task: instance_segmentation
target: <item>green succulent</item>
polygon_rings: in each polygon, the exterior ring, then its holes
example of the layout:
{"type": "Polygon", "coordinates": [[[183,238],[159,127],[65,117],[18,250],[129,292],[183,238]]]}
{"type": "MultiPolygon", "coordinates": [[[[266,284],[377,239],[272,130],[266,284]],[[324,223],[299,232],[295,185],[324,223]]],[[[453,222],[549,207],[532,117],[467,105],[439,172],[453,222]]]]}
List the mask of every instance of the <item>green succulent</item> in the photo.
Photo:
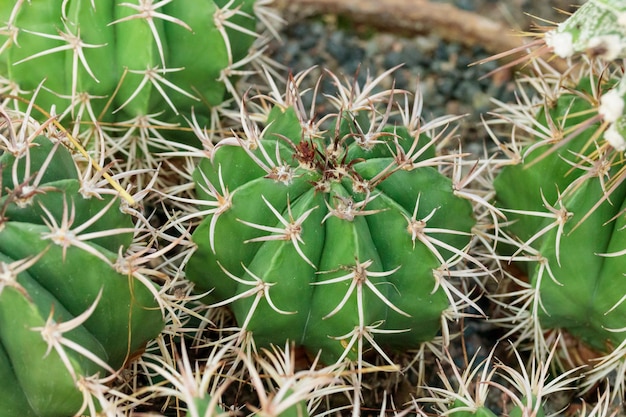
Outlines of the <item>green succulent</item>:
{"type": "Polygon", "coordinates": [[[186,125],[183,115],[189,118],[194,106],[198,117],[208,117],[211,107],[219,106],[226,98],[232,85],[229,79],[236,75],[239,63],[245,59],[255,37],[254,0],[206,1],[185,0],[167,1],[139,0],[125,2],[120,0],[45,0],[23,1],[0,3],[0,20],[6,25],[0,36],[0,74],[10,82],[13,90],[28,98],[42,84],[36,102],[46,110],[56,107],[58,113],[69,108],[76,122],[124,122],[127,126],[150,116],[159,121],[186,125]]]}
{"type": "Polygon", "coordinates": [[[479,352],[460,370],[449,353],[446,360],[451,366],[451,372],[445,372],[441,366],[438,374],[442,382],[442,386],[430,386],[426,389],[434,396],[420,398],[416,401],[423,403],[433,403],[437,408],[437,415],[448,415],[456,417],[495,417],[499,415],[505,415],[514,417],[529,416],[543,417],[549,413],[549,397],[571,390],[578,378],[575,374],[576,370],[571,370],[554,375],[551,362],[555,351],[554,347],[547,357],[540,361],[536,358],[525,364],[519,352],[512,346],[512,352],[518,363],[517,367],[509,366],[510,360],[505,363],[499,361],[494,355],[497,349],[495,345],[488,356],[478,364],[475,363],[479,352]],[[493,404],[493,398],[508,398],[501,403],[493,404]],[[495,389],[502,391],[497,396],[491,392],[495,389]],[[505,411],[501,410],[504,405],[505,411]]]}
{"type": "MultiPolygon", "coordinates": [[[[515,290],[516,302],[505,301],[505,308],[513,312],[509,323],[525,337],[533,339],[537,353],[546,356],[548,335],[564,331],[605,358],[604,365],[591,372],[583,385],[590,387],[618,367],[625,350],[626,282],[623,278],[626,273],[626,194],[623,128],[624,91],[623,74],[619,67],[599,57],[595,59],[578,59],[566,74],[541,72],[536,64],[538,73],[521,79],[522,85],[538,87],[538,100],[522,100],[515,106],[504,105],[505,118],[513,123],[517,132],[527,132],[516,136],[517,143],[507,151],[512,155],[494,181],[497,203],[507,216],[507,224],[502,227],[498,245],[502,259],[521,265],[529,279],[516,281],[526,288],[521,292],[515,290]]],[[[560,27],[567,28],[579,21],[582,8],[560,27]]],[[[562,361],[575,356],[570,353],[562,353],[562,361]]],[[[599,2],[595,1],[587,7],[598,7],[599,2]]],[[[601,30],[611,30],[604,25],[601,30]]]]}
{"type": "Polygon", "coordinates": [[[126,252],[133,241],[135,227],[132,217],[122,211],[119,200],[111,195],[85,196],[82,179],[70,151],[60,142],[41,136],[24,137],[4,130],[0,159],[2,185],[0,229],[0,373],[3,378],[3,387],[0,391],[1,416],[71,416],[97,402],[90,394],[89,383],[106,377],[119,369],[164,327],[162,315],[156,300],[158,289],[155,284],[138,280],[126,257],[126,252]]]}
{"type": "Polygon", "coordinates": [[[364,86],[344,85],[332,74],[336,91],[325,95],[328,114],[316,121],[309,117],[297,88],[304,74],[289,81],[286,95],[274,94],[274,105],[268,113],[250,115],[245,105],[241,108],[244,133],[218,142],[211,156],[201,161],[194,175],[200,206],[207,206],[206,216],[192,235],[197,249],[186,265],[186,273],[198,292],[209,292],[205,300],[215,306],[229,305],[242,329],[252,334],[256,345],[284,344],[287,339],[322,355],[327,364],[347,357],[360,359],[365,349],[374,348],[383,353],[381,347],[407,349],[435,339],[447,314],[453,315],[459,303],[472,302],[452,285],[450,278],[457,275],[456,267],[473,258],[466,251],[472,241],[473,207],[442,169],[458,160],[458,155],[437,155],[434,143],[446,135],[432,136],[432,128],[450,123],[450,117],[427,124],[420,121],[421,98],[418,94],[413,107],[394,98],[394,90],[374,92],[384,76],[366,82],[364,86]],[[399,104],[401,121],[391,122],[392,109],[399,104]],[[264,118],[260,126],[252,121],[264,118]]]}

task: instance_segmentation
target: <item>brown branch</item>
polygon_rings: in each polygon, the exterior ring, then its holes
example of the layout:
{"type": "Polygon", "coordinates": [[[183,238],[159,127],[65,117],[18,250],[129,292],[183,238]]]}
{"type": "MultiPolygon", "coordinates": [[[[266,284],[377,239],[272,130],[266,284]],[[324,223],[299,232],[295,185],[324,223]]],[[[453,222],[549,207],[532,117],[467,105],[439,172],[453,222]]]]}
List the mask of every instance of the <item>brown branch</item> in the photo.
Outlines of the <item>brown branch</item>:
{"type": "Polygon", "coordinates": [[[470,46],[479,45],[492,54],[499,53],[524,45],[524,39],[512,30],[501,23],[472,12],[461,10],[448,3],[434,3],[427,0],[278,0],[274,3],[281,9],[299,14],[332,14],[346,16],[354,22],[365,24],[369,27],[388,32],[396,32],[410,34],[434,33],[446,41],[458,42],[470,46]]]}

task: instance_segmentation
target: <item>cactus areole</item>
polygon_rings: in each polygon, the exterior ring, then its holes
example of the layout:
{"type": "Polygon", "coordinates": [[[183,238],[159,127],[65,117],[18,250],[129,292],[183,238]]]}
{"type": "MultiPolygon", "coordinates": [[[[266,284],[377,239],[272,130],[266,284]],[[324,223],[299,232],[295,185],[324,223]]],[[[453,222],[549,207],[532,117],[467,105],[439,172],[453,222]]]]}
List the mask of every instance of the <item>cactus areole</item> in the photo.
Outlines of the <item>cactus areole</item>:
{"type": "Polygon", "coordinates": [[[314,354],[321,350],[323,360],[328,361],[359,357],[363,348],[385,346],[400,349],[414,347],[435,337],[440,329],[442,314],[450,305],[447,287],[448,265],[466,254],[462,251],[468,244],[473,221],[471,203],[455,195],[451,179],[439,172],[440,159],[435,155],[433,141],[418,128],[391,125],[372,99],[369,105],[349,110],[342,108],[324,119],[330,129],[322,132],[296,104],[276,105],[270,112],[262,132],[245,113],[245,135],[225,140],[217,145],[211,158],[203,160],[195,172],[197,191],[208,207],[208,215],[192,235],[197,247],[187,266],[187,275],[215,306],[230,305],[241,328],[251,333],[257,345],[280,344],[290,340],[305,346],[314,354]]]}

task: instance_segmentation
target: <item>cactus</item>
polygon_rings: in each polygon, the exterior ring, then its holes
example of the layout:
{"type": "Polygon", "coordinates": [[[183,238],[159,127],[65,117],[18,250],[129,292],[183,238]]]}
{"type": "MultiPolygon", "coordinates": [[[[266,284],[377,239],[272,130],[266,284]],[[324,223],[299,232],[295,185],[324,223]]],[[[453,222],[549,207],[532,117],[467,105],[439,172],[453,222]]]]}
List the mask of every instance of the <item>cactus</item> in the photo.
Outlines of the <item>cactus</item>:
{"type": "MultiPolygon", "coordinates": [[[[233,98],[240,98],[235,86],[238,78],[253,71],[252,66],[261,53],[251,47],[259,37],[256,32],[257,19],[273,24],[274,15],[266,9],[265,2],[251,0],[205,1],[101,0],[83,1],[41,0],[31,1],[19,0],[0,2],[0,20],[5,25],[0,32],[0,81],[4,99],[26,98],[57,118],[97,160],[109,160],[116,172],[143,171],[144,175],[134,178],[141,189],[149,183],[156,169],[173,163],[171,154],[189,146],[201,147],[192,131],[195,125],[219,129],[226,123],[219,114],[233,98]]],[[[13,108],[25,109],[16,99],[13,108]]],[[[163,176],[159,183],[171,178],[163,176]]]]}
{"type": "Polygon", "coordinates": [[[289,78],[286,95],[277,92],[241,106],[243,134],[219,141],[210,157],[201,161],[194,175],[199,198],[195,206],[206,206],[206,217],[192,235],[197,248],[184,271],[200,293],[209,292],[206,301],[214,306],[230,305],[241,328],[253,337],[256,345],[284,344],[287,339],[316,353],[321,350],[323,361],[330,363],[347,358],[360,360],[365,349],[374,348],[384,355],[382,347],[406,349],[434,339],[446,318],[460,312],[459,304],[473,304],[468,295],[456,290],[450,278],[463,274],[462,263],[473,258],[468,254],[474,218],[466,193],[441,171],[452,165],[460,169],[459,155],[437,155],[435,142],[447,138],[443,131],[434,136],[434,130],[456,119],[450,116],[426,124],[420,120],[421,98],[418,92],[412,106],[404,92],[391,90],[374,91],[390,71],[374,79],[369,77],[363,86],[343,82],[329,72],[336,94],[325,94],[334,111],[314,121],[315,108],[306,112],[298,87],[307,73],[289,78]],[[263,110],[268,99],[274,103],[270,111],[250,115],[248,107],[263,110]],[[395,106],[399,106],[399,123],[390,122],[395,106]],[[253,121],[263,120],[261,127],[253,121]]]}
{"type": "Polygon", "coordinates": [[[271,351],[263,350],[249,356],[234,345],[234,339],[218,341],[200,346],[186,346],[185,337],[181,337],[175,344],[168,344],[167,337],[164,332],[159,339],[160,349],[149,348],[139,361],[142,367],[149,369],[150,380],[144,390],[155,404],[160,398],[170,403],[175,396],[181,406],[179,412],[186,409],[186,417],[227,416],[234,406],[223,406],[223,401],[227,401],[236,391],[239,404],[246,403],[245,408],[255,415],[266,417],[306,417],[312,414],[311,410],[319,407],[320,389],[326,394],[347,392],[350,388],[341,383],[335,375],[342,371],[344,367],[321,367],[316,363],[309,369],[300,369],[294,349],[288,345],[281,349],[275,346],[271,351]]]}
{"type": "Polygon", "coordinates": [[[574,375],[576,368],[554,377],[551,373],[551,363],[557,347],[556,343],[542,363],[534,357],[529,365],[525,365],[519,352],[513,346],[513,353],[518,362],[516,368],[501,362],[494,356],[496,346],[480,364],[475,364],[478,353],[465,365],[462,372],[458,369],[449,353],[445,359],[452,366],[452,372],[447,374],[441,366],[438,374],[442,381],[443,387],[427,387],[432,396],[417,399],[422,403],[433,403],[439,408],[437,415],[449,415],[455,417],[495,417],[500,414],[513,417],[526,416],[544,417],[549,411],[548,398],[572,389],[578,377],[574,375]],[[499,389],[507,400],[496,406],[490,403],[494,396],[488,393],[495,388],[499,389]],[[498,407],[508,404],[505,412],[498,407]]]}
{"type": "Polygon", "coordinates": [[[544,42],[558,57],[568,58],[581,53],[587,53],[593,56],[609,61],[626,57],[626,3],[622,0],[590,0],[583,5],[570,17],[560,24],[557,28],[546,33],[544,42]]]}
{"type": "MultiPolygon", "coordinates": [[[[565,75],[549,69],[539,60],[533,61],[534,75],[521,79],[521,84],[536,87],[540,99],[532,101],[525,94],[516,106],[503,105],[506,120],[514,124],[516,132],[527,132],[525,139],[518,133],[515,138],[517,142],[505,150],[512,156],[494,181],[498,204],[510,220],[501,230],[499,246],[503,260],[518,261],[528,276],[528,281],[515,279],[515,303],[506,297],[497,299],[512,313],[509,323],[525,337],[534,339],[535,353],[545,357],[547,341],[559,332],[572,336],[583,345],[596,351],[601,359],[581,384],[589,389],[617,368],[619,375],[615,378],[616,394],[623,390],[624,372],[623,357],[626,350],[626,330],[623,325],[626,314],[626,257],[626,216],[626,166],[624,162],[624,85],[622,68],[605,59],[618,57],[622,52],[622,9],[626,9],[626,2],[590,1],[555,30],[545,34],[545,43],[558,54],[563,44],[554,44],[555,38],[571,39],[572,63],[565,75]],[[574,52],[587,52],[592,58],[582,58],[574,52]],[[620,52],[601,53],[600,49],[620,52]],[[600,41],[607,43],[599,49],[600,41]]],[[[576,356],[571,352],[561,352],[561,364],[576,356]]]]}
{"type": "Polygon", "coordinates": [[[219,106],[223,101],[236,64],[248,55],[248,50],[256,36],[252,0],[225,1],[161,1],[143,0],[127,2],[106,0],[82,1],[20,1],[4,2],[0,8],[0,20],[6,23],[4,40],[0,56],[2,76],[6,77],[14,91],[34,92],[42,81],[45,89],[38,94],[38,104],[45,108],[70,109],[77,113],[88,110],[92,121],[112,122],[115,112],[117,121],[163,113],[160,120],[173,119],[179,112],[189,115],[191,107],[219,106]]]}
{"type": "Polygon", "coordinates": [[[46,128],[3,108],[2,152],[0,158],[2,184],[0,234],[0,371],[4,378],[0,398],[2,416],[67,416],[82,412],[87,407],[95,411],[97,397],[90,389],[122,366],[163,328],[163,319],[155,298],[158,292],[156,285],[139,278],[145,271],[137,273],[127,251],[133,242],[135,229],[132,217],[122,211],[120,203],[111,190],[101,189],[102,195],[84,196],[87,189],[71,153],[61,142],[42,135],[46,128]]]}

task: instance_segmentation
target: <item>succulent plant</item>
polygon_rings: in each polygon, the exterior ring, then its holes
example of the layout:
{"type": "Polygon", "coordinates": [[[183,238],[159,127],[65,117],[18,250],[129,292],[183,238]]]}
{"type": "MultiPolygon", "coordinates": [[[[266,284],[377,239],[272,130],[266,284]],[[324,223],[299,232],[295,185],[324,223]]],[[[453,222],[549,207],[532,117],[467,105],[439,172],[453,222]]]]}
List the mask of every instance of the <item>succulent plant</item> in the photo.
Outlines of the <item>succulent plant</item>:
{"type": "Polygon", "coordinates": [[[0,396],[3,416],[67,416],[79,413],[89,407],[94,415],[98,403],[95,387],[100,388],[151,339],[161,331],[164,322],[157,301],[158,287],[145,276],[147,269],[139,271],[141,252],[134,252],[135,223],[113,191],[104,187],[91,188],[81,175],[71,152],[60,140],[48,138],[56,133],[53,127],[37,124],[20,113],[2,109],[1,151],[0,158],[2,186],[0,229],[0,372],[4,378],[0,396]]]}
{"type": "Polygon", "coordinates": [[[186,275],[213,306],[230,306],[245,334],[251,334],[257,346],[282,345],[287,339],[316,353],[321,350],[323,362],[330,363],[347,358],[360,360],[365,349],[375,348],[386,358],[383,347],[407,349],[436,338],[447,318],[461,312],[461,305],[473,304],[470,295],[459,291],[452,283],[454,277],[465,275],[464,262],[474,259],[466,252],[472,243],[473,211],[467,192],[443,172],[462,167],[457,154],[438,155],[435,144],[450,137],[434,130],[455,120],[453,116],[422,123],[420,94],[411,103],[406,92],[378,88],[390,71],[374,79],[369,76],[363,86],[342,81],[329,72],[335,90],[324,94],[327,114],[315,121],[320,81],[313,92],[311,111],[306,111],[298,88],[308,72],[289,78],[285,96],[277,92],[249,101],[247,97],[241,108],[243,132],[218,143],[210,156],[201,161],[194,175],[199,199],[194,204],[208,208],[200,213],[206,216],[192,235],[197,248],[185,267],[186,275]]]}
{"type": "Polygon", "coordinates": [[[543,41],[558,57],[568,58],[581,53],[588,53],[593,56],[600,57],[608,61],[625,57],[626,49],[626,2],[622,0],[591,0],[586,2],[571,16],[561,23],[553,30],[547,32],[543,41]]]}
{"type": "Polygon", "coordinates": [[[55,105],[58,111],[70,109],[77,114],[89,111],[83,116],[96,121],[111,122],[115,112],[117,121],[147,116],[156,113],[165,113],[160,120],[166,121],[180,112],[189,115],[192,106],[203,107],[218,106],[224,101],[231,76],[235,75],[237,63],[246,57],[255,36],[254,0],[206,1],[162,1],[142,0],[125,2],[112,0],[76,1],[20,1],[4,2],[0,7],[0,20],[6,24],[3,33],[4,40],[0,55],[1,73],[10,83],[7,88],[24,93],[32,93],[43,82],[44,89],[38,93],[38,104],[48,111],[55,105]]]}
{"type": "Polygon", "coordinates": [[[505,415],[513,417],[527,416],[544,417],[547,413],[547,398],[557,393],[563,394],[563,391],[571,390],[577,377],[572,375],[575,370],[562,373],[556,377],[551,376],[550,363],[555,352],[556,344],[546,359],[540,363],[535,357],[527,368],[519,353],[514,349],[514,355],[518,362],[517,366],[513,367],[499,361],[494,355],[496,347],[493,347],[489,355],[481,362],[476,365],[477,354],[464,366],[462,371],[458,369],[449,353],[446,359],[452,366],[452,373],[447,374],[440,364],[439,374],[443,387],[426,387],[434,396],[416,399],[419,403],[435,403],[441,414],[456,417],[494,417],[498,415],[505,415]],[[500,390],[506,399],[500,404],[492,404],[494,396],[488,394],[496,388],[500,390]],[[456,390],[452,385],[457,385],[456,390]],[[505,410],[499,408],[504,406],[505,410]]]}
{"type": "Polygon", "coordinates": [[[626,166],[624,162],[624,90],[623,71],[619,65],[607,60],[622,55],[623,12],[626,2],[590,1],[556,29],[547,33],[542,41],[560,55],[572,55],[569,69],[563,75],[538,59],[532,62],[534,74],[520,78],[520,102],[516,105],[503,105],[502,120],[514,126],[514,142],[501,147],[510,157],[494,181],[497,203],[509,219],[497,238],[502,260],[517,262],[528,276],[527,280],[516,277],[504,284],[515,298],[499,299],[512,314],[508,322],[514,329],[522,331],[522,338],[531,338],[538,355],[545,357],[547,342],[560,332],[567,334],[561,340],[571,350],[560,352],[560,362],[575,362],[577,353],[570,342],[573,337],[582,346],[596,351],[599,358],[581,384],[589,389],[617,369],[615,395],[624,389],[626,338],[624,319],[626,315],[626,229],[626,166]],[[560,54],[555,38],[570,39],[571,54],[560,54]],[[534,88],[538,97],[531,99],[528,88],[534,88]],[[586,51],[592,58],[573,54],[586,51]],[[603,53],[599,49],[620,51],[603,53]]]}
{"type": "Polygon", "coordinates": [[[309,368],[303,368],[293,346],[286,345],[283,349],[274,346],[271,351],[264,349],[256,353],[244,352],[236,346],[234,338],[223,338],[208,343],[202,342],[197,345],[188,345],[191,338],[181,337],[174,343],[168,343],[168,336],[163,333],[159,336],[158,349],[153,345],[149,346],[138,362],[143,367],[148,370],[149,380],[142,392],[144,398],[150,398],[152,403],[169,402],[176,398],[179,412],[185,410],[188,417],[226,416],[241,405],[229,403],[235,394],[238,404],[245,403],[245,408],[255,415],[263,417],[305,417],[311,415],[313,410],[319,411],[321,399],[326,395],[350,391],[351,387],[344,385],[337,376],[345,367],[341,365],[321,367],[316,360],[309,368]]]}
{"type": "MultiPolygon", "coordinates": [[[[274,26],[277,17],[267,6],[267,0],[221,0],[215,1],[173,0],[91,0],[41,0],[29,1],[4,1],[0,5],[0,20],[4,25],[0,31],[0,91],[13,108],[23,110],[27,107],[13,97],[26,98],[57,118],[103,166],[109,164],[115,172],[142,171],[143,175],[134,177],[140,188],[145,188],[156,171],[178,163],[174,155],[182,149],[202,147],[193,131],[196,125],[216,131],[229,123],[219,113],[239,98],[238,79],[255,71],[256,61],[263,61],[262,49],[266,38],[257,34],[257,21],[274,26]]],[[[165,188],[172,185],[173,179],[166,174],[156,180],[165,188]]]]}

